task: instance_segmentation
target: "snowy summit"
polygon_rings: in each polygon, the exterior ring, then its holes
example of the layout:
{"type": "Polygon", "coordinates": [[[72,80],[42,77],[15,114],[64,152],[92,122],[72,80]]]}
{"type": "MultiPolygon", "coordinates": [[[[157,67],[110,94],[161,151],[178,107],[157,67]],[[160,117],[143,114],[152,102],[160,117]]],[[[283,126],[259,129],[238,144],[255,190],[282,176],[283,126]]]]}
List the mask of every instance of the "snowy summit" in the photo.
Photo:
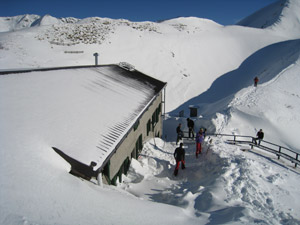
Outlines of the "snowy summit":
{"type": "Polygon", "coordinates": [[[280,0],[239,21],[236,25],[224,26],[207,19],[194,17],[180,18],[159,22],[135,22],[96,17],[82,19],[72,18],[55,18],[49,15],[17,15],[13,17],[0,17],[0,160],[1,179],[0,184],[0,224],[69,224],[234,224],[300,224],[300,190],[300,171],[299,167],[300,141],[298,137],[300,126],[300,4],[299,0],[280,0]],[[122,174],[122,181],[114,185],[99,184],[93,179],[88,181],[70,174],[70,164],[52,150],[53,146],[76,149],[76,156],[87,164],[93,156],[85,154],[84,149],[95,149],[92,154],[98,154],[95,147],[101,141],[99,124],[103,125],[120,117],[133,118],[131,114],[138,108],[143,108],[153,93],[148,90],[149,82],[137,87],[135,81],[130,88],[112,77],[105,81],[100,79],[94,70],[86,70],[85,74],[52,72],[13,73],[9,71],[30,70],[58,67],[91,66],[95,64],[95,52],[99,55],[99,65],[119,65],[120,61],[133,65],[139,71],[167,84],[165,96],[165,112],[161,137],[147,139],[138,158],[130,160],[130,166],[127,174],[122,174]],[[180,122],[184,131],[185,169],[179,168],[178,175],[174,177],[175,161],[173,154],[176,148],[176,128],[180,122]],[[188,137],[187,117],[195,122],[194,132],[198,132],[202,127],[207,129],[200,156],[195,156],[196,146],[195,141],[188,137]],[[265,133],[260,145],[255,145],[252,140],[260,129],[265,133]],[[110,91],[101,93],[94,89],[95,81],[110,91]],[[132,110],[128,105],[127,99],[136,104],[132,110]],[[244,142],[233,143],[233,139],[242,137],[244,142]],[[115,99],[107,96],[117,92],[119,97],[115,99]],[[256,76],[259,80],[255,88],[254,81],[256,76]],[[287,160],[283,154],[290,154],[287,160]]]}

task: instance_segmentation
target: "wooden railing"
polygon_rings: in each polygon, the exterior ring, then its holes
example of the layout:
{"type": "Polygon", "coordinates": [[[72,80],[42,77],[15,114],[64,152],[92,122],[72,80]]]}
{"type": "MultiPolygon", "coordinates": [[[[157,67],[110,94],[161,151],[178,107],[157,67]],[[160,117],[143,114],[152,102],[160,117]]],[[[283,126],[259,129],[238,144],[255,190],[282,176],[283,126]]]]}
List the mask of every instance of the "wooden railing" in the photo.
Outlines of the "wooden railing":
{"type": "MultiPolygon", "coordinates": [[[[230,144],[246,144],[251,146],[251,150],[254,147],[267,151],[276,155],[278,155],[277,156],[279,160],[281,156],[282,157],[290,161],[295,164],[295,168],[299,163],[300,165],[300,160],[299,158],[300,152],[297,152],[288,148],[276,144],[263,140],[261,140],[260,144],[255,144],[256,142],[256,138],[251,136],[238,135],[226,134],[207,134],[204,136],[219,136],[226,137],[230,138],[225,141],[230,144]]],[[[190,139],[192,138],[188,138],[188,132],[184,131],[183,133],[184,133],[183,139],[190,139]]]]}
{"type": "Polygon", "coordinates": [[[228,143],[233,144],[248,144],[251,146],[251,150],[254,147],[270,152],[276,155],[278,155],[277,156],[279,160],[281,156],[282,157],[290,161],[295,164],[295,168],[299,163],[300,165],[299,155],[300,153],[290,149],[270,142],[263,140],[261,140],[260,145],[256,144],[255,139],[257,138],[250,136],[237,135],[221,134],[208,134],[205,136],[219,136],[231,138],[227,140],[228,143]]]}

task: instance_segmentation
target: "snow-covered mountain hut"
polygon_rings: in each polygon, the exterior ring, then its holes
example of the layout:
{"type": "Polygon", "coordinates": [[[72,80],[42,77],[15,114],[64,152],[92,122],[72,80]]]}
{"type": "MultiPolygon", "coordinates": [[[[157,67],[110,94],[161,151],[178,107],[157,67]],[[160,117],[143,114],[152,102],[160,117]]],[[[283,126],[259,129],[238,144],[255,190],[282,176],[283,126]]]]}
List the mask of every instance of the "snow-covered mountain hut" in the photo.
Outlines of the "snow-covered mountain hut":
{"type": "Polygon", "coordinates": [[[146,75],[134,69],[116,65],[103,65],[99,66],[85,66],[12,71],[0,72],[1,81],[10,86],[10,91],[6,93],[8,101],[6,108],[15,107],[16,126],[23,127],[35,141],[43,143],[42,148],[53,149],[68,162],[68,167],[71,174],[90,180],[94,179],[109,184],[115,184],[122,177],[122,173],[126,173],[132,158],[137,158],[144,142],[154,137],[160,137],[162,133],[162,118],[165,103],[164,99],[166,83],[146,75]],[[35,124],[26,123],[26,121],[35,121],[35,124]],[[22,105],[13,105],[22,102],[22,105]],[[29,118],[35,116],[34,120],[29,118]]]}

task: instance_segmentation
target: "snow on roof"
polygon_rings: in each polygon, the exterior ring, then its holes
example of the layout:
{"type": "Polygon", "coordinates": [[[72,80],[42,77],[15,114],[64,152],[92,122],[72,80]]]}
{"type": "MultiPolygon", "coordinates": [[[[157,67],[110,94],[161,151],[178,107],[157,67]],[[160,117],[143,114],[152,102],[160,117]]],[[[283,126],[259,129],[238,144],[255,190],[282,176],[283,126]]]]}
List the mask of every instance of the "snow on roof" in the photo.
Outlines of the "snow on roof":
{"type": "Polygon", "coordinates": [[[95,168],[99,168],[129,130],[154,97],[166,84],[149,77],[135,70],[129,71],[115,65],[106,66],[93,66],[38,70],[25,73],[11,73],[7,76],[0,76],[0,108],[2,132],[11,143],[16,143],[16,140],[22,139],[26,142],[35,142],[59,148],[71,157],[85,164],[89,165],[92,160],[98,164],[95,168]],[[27,133],[26,137],[22,137],[15,133],[9,132],[18,129],[22,134],[27,133]]]}

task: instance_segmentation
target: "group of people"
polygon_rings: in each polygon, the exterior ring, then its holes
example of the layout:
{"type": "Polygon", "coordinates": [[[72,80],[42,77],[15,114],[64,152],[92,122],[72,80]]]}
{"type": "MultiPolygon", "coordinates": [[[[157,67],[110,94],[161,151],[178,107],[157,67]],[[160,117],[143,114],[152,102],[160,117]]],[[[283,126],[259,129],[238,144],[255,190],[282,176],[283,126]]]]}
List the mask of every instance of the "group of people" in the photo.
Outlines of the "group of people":
{"type": "MultiPolygon", "coordinates": [[[[188,134],[189,136],[187,137],[192,138],[190,137],[194,138],[194,121],[189,118],[187,118],[188,134]]],[[[178,128],[177,126],[176,130],[177,135],[176,146],[180,140],[184,137],[183,131],[181,129],[181,123],[179,123],[178,128]]]]}
{"type": "MultiPolygon", "coordinates": [[[[174,157],[176,161],[176,166],[174,171],[174,175],[177,176],[180,165],[181,163],[181,168],[183,169],[187,168],[185,166],[185,151],[183,147],[183,143],[181,142],[180,141],[179,147],[176,148],[174,153],[174,157]]],[[[204,140],[205,136],[206,129],[201,128],[197,134],[196,135],[196,159],[202,152],[202,144],[204,140]]],[[[187,124],[189,132],[189,138],[193,137],[193,140],[195,136],[194,133],[194,123],[191,119],[187,118],[187,124]]],[[[255,138],[254,139],[255,145],[260,145],[264,137],[264,133],[262,129],[260,129],[257,133],[255,138]]],[[[177,135],[176,146],[180,140],[181,141],[183,137],[184,137],[183,132],[181,129],[181,124],[180,122],[177,128],[176,129],[177,135]]]]}
{"type": "MultiPolygon", "coordinates": [[[[181,163],[181,168],[184,169],[185,169],[185,151],[183,147],[183,143],[182,142],[178,145],[180,146],[176,148],[174,153],[174,157],[176,161],[176,165],[174,173],[175,177],[176,176],[178,175],[178,171],[181,163]]],[[[198,158],[198,155],[201,154],[202,150],[202,144],[204,140],[205,136],[206,129],[201,128],[197,134],[196,135],[196,158],[198,158]]],[[[190,119],[188,117],[187,121],[187,125],[189,130],[189,138],[191,138],[192,136],[193,140],[195,136],[194,131],[194,122],[190,119]]],[[[177,137],[176,144],[177,146],[178,142],[182,140],[183,136],[183,132],[181,129],[181,124],[180,122],[177,128],[176,127],[177,137]]]]}

